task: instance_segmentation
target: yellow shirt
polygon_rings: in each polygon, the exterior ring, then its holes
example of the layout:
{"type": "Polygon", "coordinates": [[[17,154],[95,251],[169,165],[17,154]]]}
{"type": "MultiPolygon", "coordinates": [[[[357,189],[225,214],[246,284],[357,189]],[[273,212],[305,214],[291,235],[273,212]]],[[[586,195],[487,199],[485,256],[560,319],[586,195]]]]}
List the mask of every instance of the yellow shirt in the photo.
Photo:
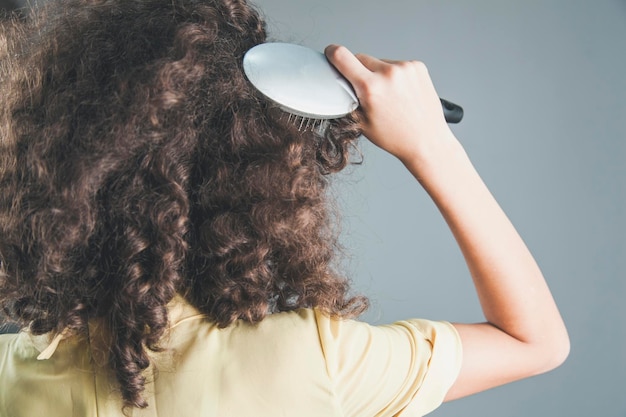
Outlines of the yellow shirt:
{"type": "MultiPolygon", "coordinates": [[[[240,321],[225,329],[219,329],[180,297],[176,297],[169,307],[171,325],[162,344],[167,350],[161,353],[151,353],[154,365],[145,372],[148,381],[144,395],[150,405],[146,410],[132,409],[132,417],[232,417],[276,417],[421,416],[436,408],[457,376],[461,360],[461,343],[454,328],[450,323],[421,320],[408,320],[384,326],[375,326],[352,320],[334,320],[313,309],[305,309],[271,315],[255,326],[240,321]]],[[[0,417],[103,417],[122,416],[122,406],[114,378],[106,366],[106,356],[98,347],[97,326],[90,325],[90,339],[47,335],[33,336],[24,331],[16,335],[0,335],[0,417]]]]}

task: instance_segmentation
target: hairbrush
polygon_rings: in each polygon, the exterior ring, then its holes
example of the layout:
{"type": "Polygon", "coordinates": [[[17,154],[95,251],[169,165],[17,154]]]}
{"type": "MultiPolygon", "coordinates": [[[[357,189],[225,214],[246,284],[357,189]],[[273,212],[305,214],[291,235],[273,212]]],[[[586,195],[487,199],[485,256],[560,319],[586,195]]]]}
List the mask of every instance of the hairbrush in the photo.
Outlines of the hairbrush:
{"type": "MultiPolygon", "coordinates": [[[[298,125],[299,130],[315,129],[323,130],[328,120],[344,117],[359,107],[359,101],[351,85],[329,62],[323,53],[300,45],[285,43],[262,43],[247,51],[243,59],[243,69],[248,79],[257,90],[289,114],[289,119],[298,125]]],[[[459,123],[463,116],[463,108],[440,97],[445,118],[448,123],[459,123]]]]}

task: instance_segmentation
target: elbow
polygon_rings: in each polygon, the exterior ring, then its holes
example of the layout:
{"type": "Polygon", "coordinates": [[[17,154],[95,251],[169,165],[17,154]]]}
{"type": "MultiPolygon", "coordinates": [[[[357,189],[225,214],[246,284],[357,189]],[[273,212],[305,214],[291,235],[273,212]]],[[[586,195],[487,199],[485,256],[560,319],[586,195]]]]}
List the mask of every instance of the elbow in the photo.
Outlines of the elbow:
{"type": "Polygon", "coordinates": [[[569,335],[566,328],[562,323],[560,331],[556,334],[558,335],[553,342],[553,348],[552,348],[554,359],[554,368],[558,367],[564,363],[569,355],[571,347],[569,335]]]}
{"type": "Polygon", "coordinates": [[[548,340],[540,346],[540,352],[536,355],[541,358],[541,365],[537,373],[544,373],[555,369],[562,365],[565,362],[569,355],[571,346],[569,337],[565,329],[560,336],[548,340]]]}
{"type": "Polygon", "coordinates": [[[571,346],[569,337],[565,331],[565,335],[563,336],[556,349],[554,349],[554,368],[558,367],[564,363],[568,357],[570,352],[571,346]]]}

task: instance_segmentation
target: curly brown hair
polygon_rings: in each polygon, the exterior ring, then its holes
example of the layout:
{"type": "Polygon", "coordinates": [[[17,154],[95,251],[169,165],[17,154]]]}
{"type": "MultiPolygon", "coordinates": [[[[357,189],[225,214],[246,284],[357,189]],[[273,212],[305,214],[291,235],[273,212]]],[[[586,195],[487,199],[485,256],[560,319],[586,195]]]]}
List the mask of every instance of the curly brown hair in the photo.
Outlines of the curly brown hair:
{"type": "Polygon", "coordinates": [[[356,115],[332,121],[324,133],[302,132],[253,89],[242,72],[242,56],[249,48],[266,40],[265,25],[258,12],[243,0],[73,0],[56,2],[23,21],[4,22],[0,31],[0,141],[0,307],[12,318],[28,326],[34,334],[65,330],[73,335],[86,335],[89,320],[102,319],[112,334],[109,363],[116,376],[126,406],[145,407],[143,370],[151,364],[146,350],[156,350],[168,324],[167,305],[178,292],[222,328],[239,319],[256,323],[270,313],[312,306],[340,317],[359,315],[368,304],[362,296],[348,296],[348,282],[335,271],[334,258],[338,243],[327,192],[328,174],[341,170],[349,162],[350,146],[361,133],[356,115]]]}

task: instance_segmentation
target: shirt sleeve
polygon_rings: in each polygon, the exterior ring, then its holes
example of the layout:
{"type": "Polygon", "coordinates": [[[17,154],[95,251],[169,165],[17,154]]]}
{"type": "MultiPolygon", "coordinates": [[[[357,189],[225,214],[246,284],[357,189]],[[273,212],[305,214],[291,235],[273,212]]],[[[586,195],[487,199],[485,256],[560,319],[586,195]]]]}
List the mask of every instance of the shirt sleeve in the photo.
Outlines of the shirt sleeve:
{"type": "Polygon", "coordinates": [[[442,402],[447,392],[457,377],[461,365],[462,351],[461,342],[457,331],[450,323],[416,319],[397,322],[391,325],[375,326],[352,320],[339,320],[330,318],[317,311],[316,315],[320,339],[328,371],[339,404],[346,416],[392,416],[413,417],[422,416],[436,409],[442,402]]]}

